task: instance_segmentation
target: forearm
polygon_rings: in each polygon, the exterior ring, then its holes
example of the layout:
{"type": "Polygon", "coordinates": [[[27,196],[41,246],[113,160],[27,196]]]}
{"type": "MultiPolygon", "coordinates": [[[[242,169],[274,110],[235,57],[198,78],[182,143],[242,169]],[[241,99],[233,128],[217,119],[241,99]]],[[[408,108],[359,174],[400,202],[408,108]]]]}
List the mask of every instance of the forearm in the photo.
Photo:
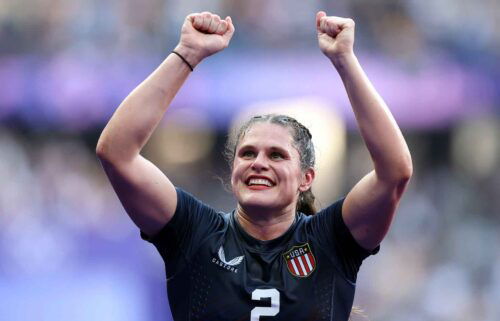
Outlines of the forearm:
{"type": "Polygon", "coordinates": [[[175,50],[181,56],[171,53],[159,67],[145,80],[129,94],[116,111],[102,133],[97,146],[97,153],[100,158],[113,162],[129,161],[138,155],[160,121],[172,100],[192,70],[188,65],[194,67],[205,58],[226,48],[235,30],[231,18],[227,16],[223,21],[219,16],[206,12],[200,14],[196,13],[187,16],[182,27],[180,40],[175,50]]]}
{"type": "Polygon", "coordinates": [[[408,147],[400,130],[388,107],[372,85],[359,63],[354,54],[348,54],[336,59],[332,61],[338,72],[344,84],[362,136],[373,161],[377,178],[390,181],[396,181],[408,179],[411,175],[412,169],[411,157],[408,147]]]}
{"type": "Polygon", "coordinates": [[[146,143],[154,130],[162,118],[169,105],[191,71],[187,65],[178,57],[174,54],[170,54],[154,72],[131,92],[121,104],[112,117],[104,129],[98,142],[97,151],[100,157],[126,161],[131,159],[137,155],[146,143]]]}

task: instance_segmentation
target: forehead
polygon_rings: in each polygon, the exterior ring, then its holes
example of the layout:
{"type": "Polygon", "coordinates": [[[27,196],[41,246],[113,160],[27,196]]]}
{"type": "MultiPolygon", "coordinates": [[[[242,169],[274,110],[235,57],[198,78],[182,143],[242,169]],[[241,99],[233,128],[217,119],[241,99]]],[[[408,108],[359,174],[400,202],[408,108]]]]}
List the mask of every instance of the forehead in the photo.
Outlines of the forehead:
{"type": "Polygon", "coordinates": [[[269,123],[259,123],[259,122],[250,126],[244,134],[239,143],[238,146],[239,147],[250,145],[254,146],[275,147],[279,147],[285,149],[295,149],[293,145],[293,138],[291,133],[289,129],[283,126],[277,124],[269,123]]]}

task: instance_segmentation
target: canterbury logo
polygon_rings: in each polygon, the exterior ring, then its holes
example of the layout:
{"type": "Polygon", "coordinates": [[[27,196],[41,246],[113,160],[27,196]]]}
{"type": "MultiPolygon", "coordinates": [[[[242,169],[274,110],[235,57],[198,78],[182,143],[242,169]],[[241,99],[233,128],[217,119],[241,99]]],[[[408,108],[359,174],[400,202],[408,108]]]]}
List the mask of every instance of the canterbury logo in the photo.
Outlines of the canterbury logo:
{"type": "Polygon", "coordinates": [[[235,267],[234,266],[238,265],[243,261],[244,257],[245,256],[240,256],[236,257],[229,261],[226,261],[224,250],[222,245],[218,252],[218,254],[220,261],[227,265],[231,266],[235,267]]]}

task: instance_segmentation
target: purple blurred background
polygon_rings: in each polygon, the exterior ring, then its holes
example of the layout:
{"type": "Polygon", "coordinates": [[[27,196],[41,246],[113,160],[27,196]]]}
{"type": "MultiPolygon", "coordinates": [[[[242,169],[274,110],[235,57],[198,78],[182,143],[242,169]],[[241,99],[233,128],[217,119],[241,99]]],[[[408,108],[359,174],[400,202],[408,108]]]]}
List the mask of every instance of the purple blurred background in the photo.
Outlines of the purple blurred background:
{"type": "Polygon", "coordinates": [[[125,0],[100,1],[20,0],[0,3],[0,320],[172,320],[167,303],[163,263],[153,247],[140,239],[138,229],[128,219],[95,157],[94,148],[103,126],[124,97],[162,61],[177,42],[182,21],[188,13],[209,10],[224,16],[231,15],[237,30],[229,48],[201,63],[187,81],[143,154],[155,162],[174,182],[218,209],[231,210],[236,202],[218,180],[229,172],[221,154],[225,138],[233,123],[247,113],[276,108],[300,115],[311,128],[323,163],[329,164],[315,187],[322,205],[346,193],[371,167],[370,160],[357,131],[345,92],[335,70],[317,47],[314,19],[317,10],[325,10],[328,14],[353,17],[356,22],[356,52],[369,77],[391,108],[409,143],[415,167],[414,177],[380,253],[366,261],[361,268],[355,302],[372,320],[425,321],[497,320],[500,313],[500,85],[500,38],[497,33],[500,13],[497,1],[472,2],[460,0],[414,1],[289,1],[275,0],[239,1],[215,0],[205,4],[201,1],[125,0]]]}

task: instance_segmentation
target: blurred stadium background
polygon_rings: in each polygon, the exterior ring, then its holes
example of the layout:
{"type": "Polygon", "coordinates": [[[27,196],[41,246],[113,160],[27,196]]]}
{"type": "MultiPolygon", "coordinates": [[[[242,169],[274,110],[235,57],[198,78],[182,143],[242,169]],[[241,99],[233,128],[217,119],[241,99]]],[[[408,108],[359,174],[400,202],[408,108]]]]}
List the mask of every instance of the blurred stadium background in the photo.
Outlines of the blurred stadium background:
{"type": "Polygon", "coordinates": [[[237,1],[91,0],[18,0],[0,2],[0,265],[0,320],[170,320],[162,261],[152,246],[140,240],[138,229],[130,222],[106,180],[94,153],[97,139],[107,120],[124,97],[160,63],[177,42],[181,24],[188,13],[209,10],[222,16],[231,15],[237,30],[229,49],[200,63],[179,94],[158,131],[144,151],[178,185],[185,188],[209,204],[227,211],[236,203],[220,181],[229,174],[221,152],[231,124],[248,113],[265,110],[285,110],[298,116],[311,127],[319,149],[319,179],[315,187],[321,205],[341,196],[370,169],[370,161],[355,126],[346,95],[335,70],[318,49],[313,16],[321,8],[329,14],[353,17],[357,23],[356,51],[368,75],[388,103],[405,134],[413,156],[415,174],[380,253],[364,262],[359,275],[355,304],[363,308],[371,320],[423,321],[500,320],[500,89],[500,3],[495,0],[475,2],[461,0],[409,1],[383,0],[292,1],[272,0],[237,1]]]}

